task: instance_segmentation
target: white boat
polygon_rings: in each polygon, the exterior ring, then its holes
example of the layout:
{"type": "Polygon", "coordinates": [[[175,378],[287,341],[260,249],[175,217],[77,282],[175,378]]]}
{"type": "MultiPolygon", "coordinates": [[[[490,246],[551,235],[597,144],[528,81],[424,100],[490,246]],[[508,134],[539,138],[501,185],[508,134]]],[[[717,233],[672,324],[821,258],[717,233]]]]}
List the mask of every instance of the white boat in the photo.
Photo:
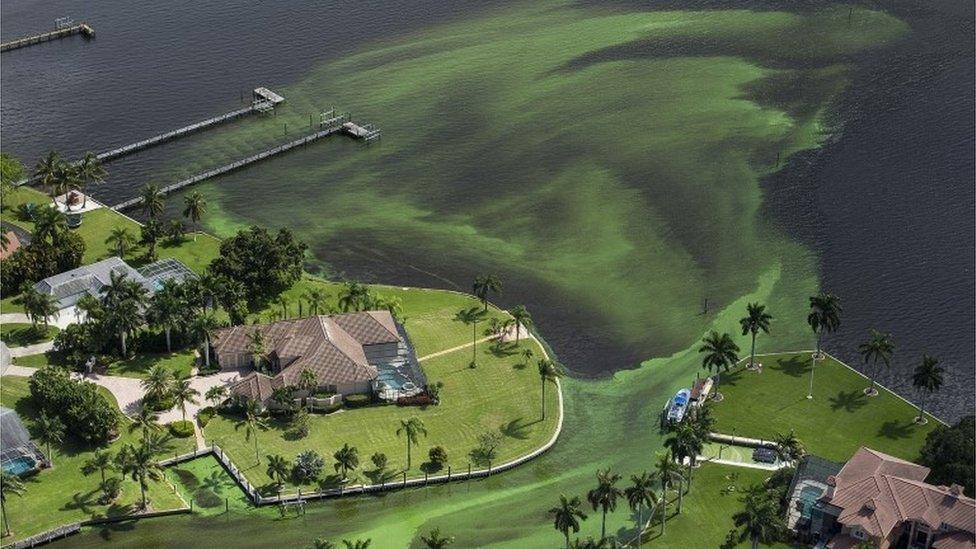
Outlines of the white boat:
{"type": "Polygon", "coordinates": [[[687,389],[680,389],[669,401],[666,412],[666,419],[668,423],[673,424],[681,423],[688,409],[690,397],[690,391],[687,389]]]}

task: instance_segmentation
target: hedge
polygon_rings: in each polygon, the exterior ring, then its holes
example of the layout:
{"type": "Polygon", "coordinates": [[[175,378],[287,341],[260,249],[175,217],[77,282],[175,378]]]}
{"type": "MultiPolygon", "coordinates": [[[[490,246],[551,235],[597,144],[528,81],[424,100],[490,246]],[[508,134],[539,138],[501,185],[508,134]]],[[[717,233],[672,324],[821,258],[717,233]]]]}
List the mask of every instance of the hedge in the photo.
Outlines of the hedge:
{"type": "Polygon", "coordinates": [[[187,438],[194,435],[194,427],[192,422],[188,420],[181,420],[169,424],[169,430],[172,436],[179,438],[187,438]]]}
{"type": "Polygon", "coordinates": [[[353,394],[344,397],[344,401],[346,406],[352,408],[363,407],[368,405],[373,401],[369,395],[359,394],[353,394]]]}

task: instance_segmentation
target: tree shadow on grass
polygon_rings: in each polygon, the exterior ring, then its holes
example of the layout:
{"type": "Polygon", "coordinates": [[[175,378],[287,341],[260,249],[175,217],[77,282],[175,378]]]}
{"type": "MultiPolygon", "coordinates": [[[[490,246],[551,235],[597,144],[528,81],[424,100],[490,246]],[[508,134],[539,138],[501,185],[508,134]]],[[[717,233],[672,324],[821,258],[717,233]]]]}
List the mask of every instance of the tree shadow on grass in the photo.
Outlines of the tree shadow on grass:
{"type": "Polygon", "coordinates": [[[841,391],[833,397],[829,398],[831,409],[835,411],[842,409],[847,412],[854,412],[861,408],[867,404],[867,398],[863,391],[854,389],[848,392],[841,391]]]}
{"type": "Polygon", "coordinates": [[[376,469],[368,471],[363,471],[363,474],[369,479],[372,484],[382,484],[390,482],[398,477],[397,473],[388,469],[376,469]]]}
{"type": "Polygon", "coordinates": [[[915,422],[911,420],[903,422],[896,420],[890,420],[882,424],[878,431],[878,436],[893,440],[908,438],[915,432],[915,422]]]}
{"type": "Polygon", "coordinates": [[[526,440],[529,436],[529,427],[532,423],[525,423],[521,417],[501,425],[499,429],[502,435],[521,440],[526,440]]]}
{"type": "Polygon", "coordinates": [[[519,347],[513,342],[499,342],[489,346],[489,351],[495,358],[505,358],[519,353],[519,347]]]}
{"type": "Polygon", "coordinates": [[[429,475],[432,475],[441,471],[445,468],[443,464],[428,461],[421,464],[420,469],[429,475]]]}
{"type": "Polygon", "coordinates": [[[318,485],[320,489],[324,490],[333,489],[337,489],[347,484],[343,480],[340,474],[329,474],[324,477],[318,481],[318,485]]]}
{"type": "Polygon", "coordinates": [[[779,371],[789,376],[798,378],[809,374],[812,361],[809,357],[798,356],[794,356],[786,360],[782,359],[777,361],[770,366],[770,370],[779,371]]]}
{"type": "Polygon", "coordinates": [[[71,500],[63,505],[60,510],[64,511],[75,510],[80,510],[85,514],[90,516],[94,514],[96,507],[101,507],[97,502],[95,497],[99,490],[93,490],[86,493],[76,492],[71,496],[71,500]]]}
{"type": "Polygon", "coordinates": [[[718,390],[723,386],[728,386],[733,387],[737,386],[742,379],[745,371],[745,368],[737,368],[726,372],[722,372],[718,380],[718,390]]]}

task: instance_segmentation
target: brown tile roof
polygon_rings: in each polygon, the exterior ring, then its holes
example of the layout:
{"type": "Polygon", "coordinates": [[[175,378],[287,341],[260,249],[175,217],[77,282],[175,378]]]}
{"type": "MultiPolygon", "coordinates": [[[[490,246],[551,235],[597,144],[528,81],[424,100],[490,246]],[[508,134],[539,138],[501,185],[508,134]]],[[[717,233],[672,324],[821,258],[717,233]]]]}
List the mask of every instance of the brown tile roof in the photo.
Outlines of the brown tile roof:
{"type": "Polygon", "coordinates": [[[0,248],[0,259],[5,259],[10,256],[21,247],[21,243],[17,235],[12,231],[7,231],[6,235],[8,242],[6,249],[0,248]]]}
{"type": "Polygon", "coordinates": [[[269,376],[255,372],[246,376],[229,387],[229,391],[233,394],[239,395],[259,401],[263,401],[271,397],[273,391],[272,380],[269,376]]]}
{"type": "Polygon", "coordinates": [[[399,342],[400,338],[394,320],[388,311],[370,311],[283,321],[267,324],[238,326],[219,330],[214,334],[213,345],[218,354],[246,352],[253,334],[258,331],[263,335],[267,351],[277,357],[282,369],[274,378],[277,384],[291,385],[296,384],[302,371],[307,369],[315,373],[320,385],[329,385],[373,380],[378,374],[376,368],[368,363],[364,349],[368,345],[399,342]]]}
{"type": "Polygon", "coordinates": [[[973,534],[966,532],[955,532],[936,537],[932,545],[933,549],[973,549],[976,545],[976,538],[973,534]]]}
{"type": "Polygon", "coordinates": [[[828,502],[842,510],[837,521],[848,526],[859,526],[871,535],[884,539],[902,522],[909,520],[923,523],[936,530],[943,524],[972,534],[976,532],[976,503],[973,499],[951,492],[948,488],[936,486],[923,482],[930,470],[926,467],[909,462],[867,448],[861,447],[836,476],[836,486],[828,502]]]}

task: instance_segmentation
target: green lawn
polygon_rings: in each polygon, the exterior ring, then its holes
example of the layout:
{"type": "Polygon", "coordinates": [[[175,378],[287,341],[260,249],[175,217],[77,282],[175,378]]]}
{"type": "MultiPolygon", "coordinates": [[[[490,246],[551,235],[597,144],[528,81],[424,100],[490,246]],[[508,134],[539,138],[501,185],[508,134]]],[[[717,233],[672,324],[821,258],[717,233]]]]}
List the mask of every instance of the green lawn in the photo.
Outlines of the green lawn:
{"type": "Polygon", "coordinates": [[[52,340],[57,334],[59,330],[56,326],[49,326],[46,330],[41,324],[35,329],[32,324],[12,323],[0,324],[0,339],[10,347],[19,347],[52,340]]]}
{"type": "Polygon", "coordinates": [[[192,501],[194,512],[204,515],[214,515],[222,513],[228,509],[235,510],[247,510],[252,508],[250,500],[214,456],[206,456],[169,467],[165,472],[187,502],[192,501]]]}
{"type": "Polygon", "coordinates": [[[186,349],[169,354],[165,353],[154,354],[156,353],[139,354],[133,358],[124,361],[120,361],[110,364],[106,373],[109,375],[144,378],[151,367],[158,365],[173,372],[176,377],[181,378],[189,377],[194,360],[194,349],[186,349]]]}
{"type": "MultiPolygon", "coordinates": [[[[518,356],[495,356],[484,346],[479,349],[479,366],[474,369],[469,368],[470,351],[466,349],[425,361],[423,367],[430,382],[443,381],[441,404],[423,409],[416,407],[378,406],[361,409],[345,409],[330,415],[314,415],[309,437],[297,440],[287,434],[281,421],[269,420],[269,430],[258,433],[261,462],[257,465],[253,443],[245,440],[244,430],[233,417],[215,417],[204,430],[207,440],[214,440],[227,452],[255,486],[267,485],[270,480],[266,473],[266,454],[279,454],[291,460],[303,450],[314,449],[327,460],[327,474],[332,472],[332,455],[344,442],[358,448],[362,467],[356,476],[362,478],[362,469],[372,470],[369,458],[374,452],[383,452],[389,458],[389,471],[401,471],[406,468],[405,441],[394,434],[401,420],[416,416],[423,421],[429,433],[413,449],[411,476],[422,476],[421,464],[425,462],[430,448],[439,444],[446,449],[450,464],[455,470],[466,469],[470,460],[469,453],[478,446],[477,437],[486,432],[501,433],[502,441],[497,451],[496,464],[526,453],[544,444],[554,431],[558,416],[557,392],[553,384],[547,388],[547,416],[545,422],[540,420],[541,386],[535,366],[523,367],[518,356]]],[[[538,357],[542,353],[534,340],[521,345],[531,345],[538,357]]]]}
{"type": "Polygon", "coordinates": [[[834,461],[845,461],[862,445],[908,460],[915,460],[926,436],[937,424],[930,416],[928,425],[918,426],[912,422],[917,413],[914,407],[884,389],[875,397],[867,397],[861,391],[869,385],[868,380],[831,358],[819,363],[814,374],[814,400],[807,399],[811,360],[810,353],[762,356],[763,371],[759,373],[739,368],[722,376],[720,388],[725,400],[714,405],[717,431],[758,438],[769,438],[794,429],[809,452],[834,461]]]}
{"type": "MultiPolygon", "coordinates": [[[[108,506],[97,504],[99,475],[85,477],[80,470],[85,461],[93,455],[93,448],[69,439],[63,444],[53,449],[53,467],[23,480],[27,491],[21,497],[11,496],[7,506],[7,512],[14,538],[4,538],[4,544],[62,525],[94,517],[125,515],[140,498],[138,485],[129,479],[125,481],[121,498],[115,503],[108,506]]],[[[29,430],[37,413],[29,399],[28,378],[4,376],[0,388],[0,404],[16,410],[29,430]]],[[[148,494],[153,510],[181,508],[183,503],[168,483],[152,483],[148,494]]],[[[125,443],[135,442],[139,435],[130,433],[123,424],[123,432],[118,440],[109,445],[108,451],[116,452],[125,443]]],[[[166,453],[182,453],[192,449],[193,439],[173,439],[166,453]]],[[[99,391],[115,403],[114,397],[105,389],[100,387],[99,391]]],[[[45,452],[47,448],[38,444],[45,452]]]]}

